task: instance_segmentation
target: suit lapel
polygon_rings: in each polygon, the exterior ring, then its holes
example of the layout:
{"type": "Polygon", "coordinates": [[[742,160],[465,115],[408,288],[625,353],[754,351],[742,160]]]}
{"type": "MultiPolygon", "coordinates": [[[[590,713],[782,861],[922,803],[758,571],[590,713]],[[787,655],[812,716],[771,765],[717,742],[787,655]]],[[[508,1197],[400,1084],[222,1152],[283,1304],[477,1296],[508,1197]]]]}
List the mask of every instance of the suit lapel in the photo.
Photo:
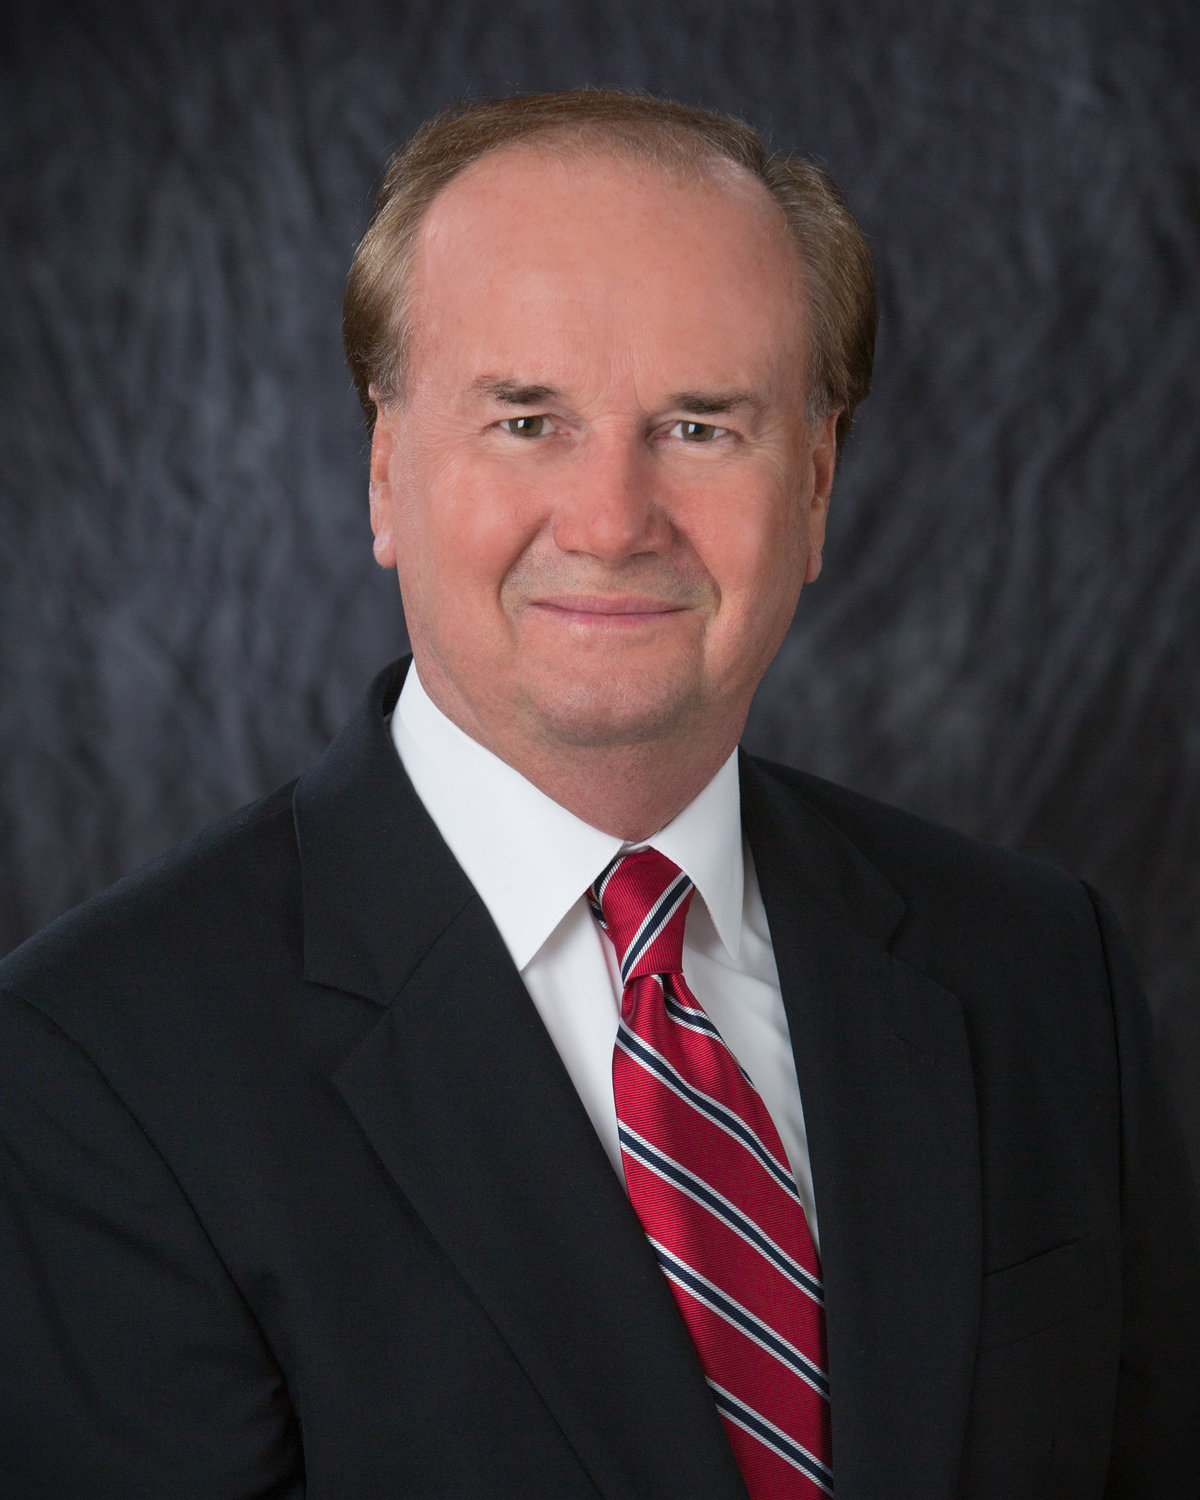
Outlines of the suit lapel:
{"type": "Polygon", "coordinates": [[[775,950],[804,1108],[819,1218],[827,1304],[834,1466],[839,1500],[914,1500],[953,1493],[965,1431],[978,1318],[981,1252],[977,1123],[971,1067],[962,1013],[954,996],[888,953],[885,946],[903,914],[904,902],[845,837],[769,772],[743,761],[743,812],[775,950]]]}
{"type": "Polygon", "coordinates": [[[381,720],[398,693],[403,670],[393,669],[376,682],[370,712],[354,721],[297,790],[295,807],[304,881],[306,978],[371,997],[381,1006],[381,1017],[333,1079],[388,1172],[488,1313],[564,1432],[600,1493],[615,1500],[650,1494],[687,1500],[744,1500],[745,1491],[674,1301],[575,1091],[489,916],[405,779],[381,720]]]}

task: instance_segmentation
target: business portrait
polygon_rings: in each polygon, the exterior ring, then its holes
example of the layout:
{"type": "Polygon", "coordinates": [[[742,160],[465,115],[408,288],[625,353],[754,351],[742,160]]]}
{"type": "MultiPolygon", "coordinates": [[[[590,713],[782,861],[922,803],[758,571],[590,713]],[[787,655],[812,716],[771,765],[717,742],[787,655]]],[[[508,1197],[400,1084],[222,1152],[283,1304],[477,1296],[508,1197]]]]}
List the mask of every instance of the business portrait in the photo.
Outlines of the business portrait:
{"type": "MultiPolygon", "coordinates": [[[[1023,388],[999,424],[912,438],[913,467],[988,453],[1018,539],[971,550],[959,515],[896,513],[908,474],[894,415],[915,401],[910,267],[885,248],[871,201],[763,103],[639,66],[638,39],[611,8],[582,9],[557,36],[618,38],[609,78],[513,74],[500,40],[465,87],[449,65],[473,6],[405,34],[449,38],[435,99],[409,113],[373,166],[373,196],[328,278],[341,304],[297,297],[277,258],[315,197],[282,172],[290,147],[251,161],[279,213],[268,284],[284,346],[305,347],[314,305],[332,316],[347,374],[314,354],[342,439],[263,397],[273,368],[218,311],[175,347],[132,296],[113,304],[162,369],[197,367],[195,386],[91,442],[78,410],[116,411],[49,333],[65,389],[56,455],[106,454],[112,487],[164,496],[152,577],[186,601],[225,577],[221,546],[251,599],[297,601],[225,656],[219,611],[185,649],[165,613],[143,661],[172,662],[159,702],[106,729],[95,709],[120,675],[93,624],[41,786],[62,788],[72,735],[125,749],[125,827],[156,784],[179,813],[245,774],[257,784],[170,837],[161,811],[143,830],[155,856],[48,912],[63,884],[13,879],[13,946],[0,970],[0,1487],[15,1500],[268,1500],[399,1496],[905,1500],[1178,1497],[1200,1494],[1200,1252],[1180,989],[1143,987],[1171,971],[1101,859],[1130,819],[1116,777],[1073,862],[1056,794],[1018,835],[988,820],[992,795],[1020,804],[1035,741],[1048,779],[1093,766],[1044,736],[1040,701],[1088,624],[1088,544],[1033,518],[1034,476],[1052,473],[1069,507],[1083,429],[1023,388]],[[1072,621],[1019,647],[1057,665],[1012,687],[978,757],[988,789],[965,817],[955,715],[911,744],[942,775],[943,805],[927,806],[916,770],[879,785],[877,752],[930,688],[917,619],[936,602],[937,567],[914,568],[927,524],[948,530],[978,650],[1016,587],[1022,618],[1057,597],[1027,549],[1052,543],[1084,599],[1072,621]],[[307,485],[345,457],[352,533],[331,513],[295,541],[307,485]],[[172,462],[200,456],[216,493],[190,492],[189,546],[170,562],[172,462]],[[274,540],[269,506],[240,498],[260,439],[262,469],[291,494],[274,540]],[[212,440],[223,419],[204,394],[223,359],[247,448],[212,440]],[[239,660],[231,728],[202,674],[239,660]],[[867,635],[880,637],[878,678],[854,681],[867,635]],[[862,758],[836,752],[862,702],[862,758]],[[858,549],[859,581],[839,607],[836,577],[858,549]],[[279,581],[297,545],[313,570],[279,581]],[[335,616],[355,637],[337,669],[335,616]]],[[[157,76],[185,81],[165,152],[169,225],[202,182],[203,131],[287,110],[264,80],[334,78],[342,141],[376,140],[395,100],[367,128],[360,63],[398,22],[362,1],[362,29],[344,52],[312,21],[204,31],[157,76]]],[[[91,101],[140,98],[106,30],[64,7],[61,48],[102,68],[91,101]]],[[[28,144],[59,115],[32,8],[14,29],[28,144]]],[[[692,56],[749,60],[770,36],[812,61],[839,33],[758,6],[761,35],[692,56]]],[[[252,262],[146,234],[135,242],[161,268],[201,264],[227,290],[252,262]]],[[[1149,74],[1064,43],[1061,79],[1123,80],[1131,99],[1149,74]]],[[[17,332],[40,330],[36,213],[12,237],[28,250],[17,332]]],[[[1050,252],[1011,204],[1026,241],[991,245],[994,267],[1043,270],[1050,252]]],[[[1057,723],[1096,719],[1112,664],[1059,705],[1057,723]]],[[[1146,378],[1169,426],[1181,366],[1174,346],[1146,378]]],[[[1017,373],[1045,356],[1053,322],[1004,341],[1017,373]]],[[[84,784],[76,861],[90,871],[103,815],[84,784]]],[[[13,849],[34,845],[17,756],[9,782],[13,849]]],[[[1188,836],[1160,827],[1162,874],[1120,857],[1156,894],[1188,836]]],[[[952,331],[951,381],[979,357],[974,334],[952,331]]],[[[1176,544],[1173,573],[1145,566],[1166,599],[1190,566],[1176,544]]],[[[1166,67],[1152,17],[1131,56],[1166,67]]],[[[243,241],[266,211],[256,198],[228,214],[243,241]]],[[[943,701],[968,713],[971,654],[943,701]]],[[[995,33],[969,24],[959,37],[996,59],[995,33]]],[[[187,281],[143,283],[159,313],[187,281]]],[[[846,77],[891,36],[840,53],[846,77]]],[[[150,61],[181,42],[160,20],[150,61]]]]}

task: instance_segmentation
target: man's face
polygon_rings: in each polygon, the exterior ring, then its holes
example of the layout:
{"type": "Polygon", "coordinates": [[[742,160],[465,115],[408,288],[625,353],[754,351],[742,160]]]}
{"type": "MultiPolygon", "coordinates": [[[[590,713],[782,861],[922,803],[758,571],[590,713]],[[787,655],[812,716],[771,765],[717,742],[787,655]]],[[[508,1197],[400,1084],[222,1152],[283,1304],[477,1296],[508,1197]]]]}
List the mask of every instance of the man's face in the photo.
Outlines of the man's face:
{"type": "Polygon", "coordinates": [[[565,746],[601,748],[697,736],[723,757],[739,737],[753,690],[787,630],[802,584],[817,576],[834,455],[833,418],[813,429],[805,418],[806,316],[799,264],[774,205],[759,184],[733,166],[687,181],[601,155],[558,159],[531,148],[512,148],[486,156],[453,181],[436,201],[421,232],[414,272],[414,323],[403,399],[380,411],[372,454],[372,516],[377,560],[398,570],[414,657],[431,698],[466,731],[519,768],[565,746]]]}

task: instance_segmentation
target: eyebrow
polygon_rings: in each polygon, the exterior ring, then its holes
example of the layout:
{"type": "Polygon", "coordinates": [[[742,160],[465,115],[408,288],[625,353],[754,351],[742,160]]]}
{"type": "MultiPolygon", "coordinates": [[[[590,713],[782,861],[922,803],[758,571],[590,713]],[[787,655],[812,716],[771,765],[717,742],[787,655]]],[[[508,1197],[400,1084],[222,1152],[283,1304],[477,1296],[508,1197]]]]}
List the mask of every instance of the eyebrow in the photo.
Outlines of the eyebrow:
{"type": "Polygon", "coordinates": [[[474,382],[470,388],[470,394],[488,396],[502,403],[517,406],[535,405],[560,399],[562,394],[559,389],[549,385],[536,383],[524,383],[512,379],[484,376],[474,382]]]}
{"type": "Polygon", "coordinates": [[[761,396],[747,390],[731,389],[708,392],[692,390],[675,393],[665,403],[667,407],[699,415],[710,415],[723,414],[746,409],[759,414],[767,404],[761,396]]]}
{"type": "MultiPolygon", "coordinates": [[[[747,410],[759,415],[768,404],[762,396],[743,388],[710,391],[690,390],[673,393],[664,404],[664,409],[683,411],[699,416],[726,414],[739,410],[747,410]]],[[[527,383],[511,378],[484,376],[476,380],[469,389],[471,394],[488,397],[507,405],[520,406],[533,406],[562,399],[563,393],[559,388],[544,383],[527,383]]]]}

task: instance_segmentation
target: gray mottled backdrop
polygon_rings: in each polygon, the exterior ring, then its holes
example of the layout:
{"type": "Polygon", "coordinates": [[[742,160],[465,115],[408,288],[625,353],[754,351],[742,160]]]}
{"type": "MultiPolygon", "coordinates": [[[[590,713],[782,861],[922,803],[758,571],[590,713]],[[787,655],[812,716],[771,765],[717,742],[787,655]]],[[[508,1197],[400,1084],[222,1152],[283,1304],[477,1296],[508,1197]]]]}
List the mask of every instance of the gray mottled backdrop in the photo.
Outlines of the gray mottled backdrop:
{"type": "Polygon", "coordinates": [[[263,792],[316,756],[368,678],[404,640],[395,586],[372,565],[365,505],[365,452],[337,334],[341,284],[387,150],[428,113],[465,95],[617,81],[744,113],[782,147],[803,149],[828,163],[870,235],[879,261],[883,306],[878,382],[842,470],[827,563],[755,708],[751,745],[977,834],[1050,857],[1098,883],[1119,909],[1146,974],[1169,1073],[1200,1160],[1200,649],[1200,433],[1199,14],[1189,0],[1110,5],[1079,0],[854,0],[559,0],[261,3],[9,1],[1,25],[0,406],[0,946],[5,946],[221,811],[263,792]]]}

